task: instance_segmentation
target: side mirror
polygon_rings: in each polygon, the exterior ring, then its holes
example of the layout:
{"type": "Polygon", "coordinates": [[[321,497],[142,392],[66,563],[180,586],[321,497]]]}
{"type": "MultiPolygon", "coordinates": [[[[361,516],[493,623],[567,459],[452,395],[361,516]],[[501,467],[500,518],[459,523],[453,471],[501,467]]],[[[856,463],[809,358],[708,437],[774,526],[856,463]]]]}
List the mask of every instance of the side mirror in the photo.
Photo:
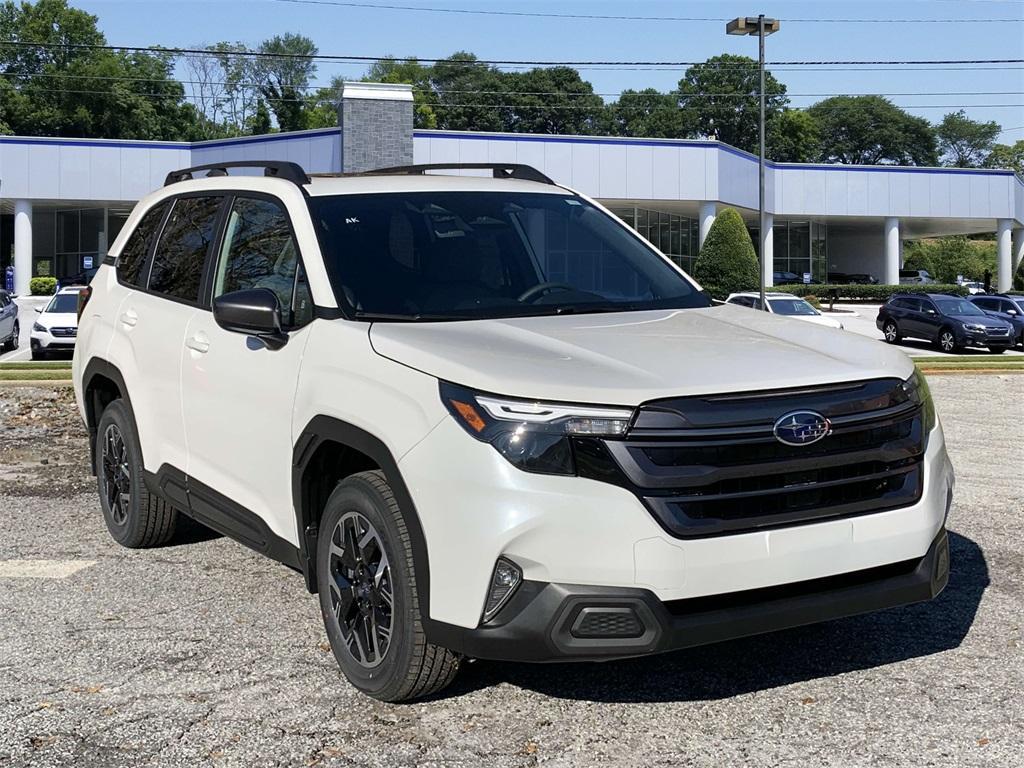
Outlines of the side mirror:
{"type": "Polygon", "coordinates": [[[1017,310],[1013,309],[1008,309],[1005,313],[1011,316],[1016,316],[1020,313],[1017,310]]]}
{"type": "Polygon", "coordinates": [[[228,331],[255,337],[264,343],[267,348],[273,350],[279,349],[287,343],[289,337],[282,329],[280,301],[273,292],[265,288],[239,290],[215,298],[213,302],[213,318],[218,325],[228,331]]]}
{"type": "Polygon", "coordinates": [[[41,314],[43,311],[43,307],[36,307],[35,310],[36,313],[41,314]]]}
{"type": "Polygon", "coordinates": [[[927,309],[926,312],[929,315],[933,316],[937,314],[936,310],[932,309],[927,309]]]}

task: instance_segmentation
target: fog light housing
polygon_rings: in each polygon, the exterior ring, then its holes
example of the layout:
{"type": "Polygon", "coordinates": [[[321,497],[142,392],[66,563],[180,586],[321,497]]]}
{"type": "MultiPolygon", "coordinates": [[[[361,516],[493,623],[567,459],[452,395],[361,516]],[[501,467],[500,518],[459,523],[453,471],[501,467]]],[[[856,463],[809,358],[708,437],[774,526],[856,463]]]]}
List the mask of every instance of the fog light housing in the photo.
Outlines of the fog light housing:
{"type": "Polygon", "coordinates": [[[499,558],[492,575],[483,614],[483,622],[488,621],[495,616],[511,597],[522,582],[522,573],[518,566],[504,558],[499,558]]]}

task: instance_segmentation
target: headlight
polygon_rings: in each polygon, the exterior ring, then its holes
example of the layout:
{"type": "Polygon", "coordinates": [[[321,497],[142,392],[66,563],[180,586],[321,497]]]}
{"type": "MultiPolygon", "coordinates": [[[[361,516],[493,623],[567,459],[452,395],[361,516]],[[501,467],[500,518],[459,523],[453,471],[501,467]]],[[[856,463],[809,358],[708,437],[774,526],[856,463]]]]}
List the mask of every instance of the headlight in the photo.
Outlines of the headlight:
{"type": "Polygon", "coordinates": [[[923,424],[926,436],[934,428],[936,421],[936,414],[930,391],[925,378],[920,372],[916,371],[903,383],[902,387],[909,400],[921,404],[923,408],[923,424]]]}
{"type": "Polygon", "coordinates": [[[511,399],[480,393],[442,381],[440,385],[440,397],[457,422],[475,439],[489,443],[511,463],[524,471],[546,474],[574,475],[576,471],[571,437],[621,437],[627,430],[633,415],[632,409],[626,408],[583,406],[511,399]]]}
{"type": "Polygon", "coordinates": [[[964,328],[969,331],[982,332],[986,331],[986,326],[979,324],[965,323],[964,328]]]}
{"type": "Polygon", "coordinates": [[[32,325],[32,330],[36,332],[48,332],[49,329],[37,322],[32,325]]]}

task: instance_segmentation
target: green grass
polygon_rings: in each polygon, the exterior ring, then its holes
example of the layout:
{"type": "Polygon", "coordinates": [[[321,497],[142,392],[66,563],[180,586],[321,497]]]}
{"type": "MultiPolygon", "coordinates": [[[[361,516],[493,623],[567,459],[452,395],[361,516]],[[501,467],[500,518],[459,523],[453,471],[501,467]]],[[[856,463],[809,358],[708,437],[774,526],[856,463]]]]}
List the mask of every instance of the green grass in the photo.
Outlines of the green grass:
{"type": "Polygon", "coordinates": [[[70,370],[30,370],[22,371],[0,370],[0,382],[5,381],[71,381],[70,370]]]}
{"type": "Polygon", "coordinates": [[[938,363],[968,363],[972,363],[976,362],[981,363],[1024,363],[1024,357],[1020,356],[1004,355],[960,355],[958,356],[924,356],[912,358],[915,363],[923,363],[927,364],[938,363]]]}
{"type": "Polygon", "coordinates": [[[10,370],[15,371],[38,370],[71,370],[71,361],[32,361],[30,362],[0,362],[0,371],[10,370]]]}

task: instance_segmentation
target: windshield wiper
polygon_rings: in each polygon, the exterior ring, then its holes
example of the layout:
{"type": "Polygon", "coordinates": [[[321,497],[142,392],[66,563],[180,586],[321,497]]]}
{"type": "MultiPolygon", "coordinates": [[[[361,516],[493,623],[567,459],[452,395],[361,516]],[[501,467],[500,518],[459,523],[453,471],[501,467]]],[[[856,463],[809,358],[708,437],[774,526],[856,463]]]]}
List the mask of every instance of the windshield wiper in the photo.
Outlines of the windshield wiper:
{"type": "Polygon", "coordinates": [[[443,321],[468,320],[473,318],[460,315],[453,315],[418,313],[403,314],[397,313],[382,313],[357,311],[353,314],[356,319],[378,321],[412,322],[423,321],[443,321]]]}

